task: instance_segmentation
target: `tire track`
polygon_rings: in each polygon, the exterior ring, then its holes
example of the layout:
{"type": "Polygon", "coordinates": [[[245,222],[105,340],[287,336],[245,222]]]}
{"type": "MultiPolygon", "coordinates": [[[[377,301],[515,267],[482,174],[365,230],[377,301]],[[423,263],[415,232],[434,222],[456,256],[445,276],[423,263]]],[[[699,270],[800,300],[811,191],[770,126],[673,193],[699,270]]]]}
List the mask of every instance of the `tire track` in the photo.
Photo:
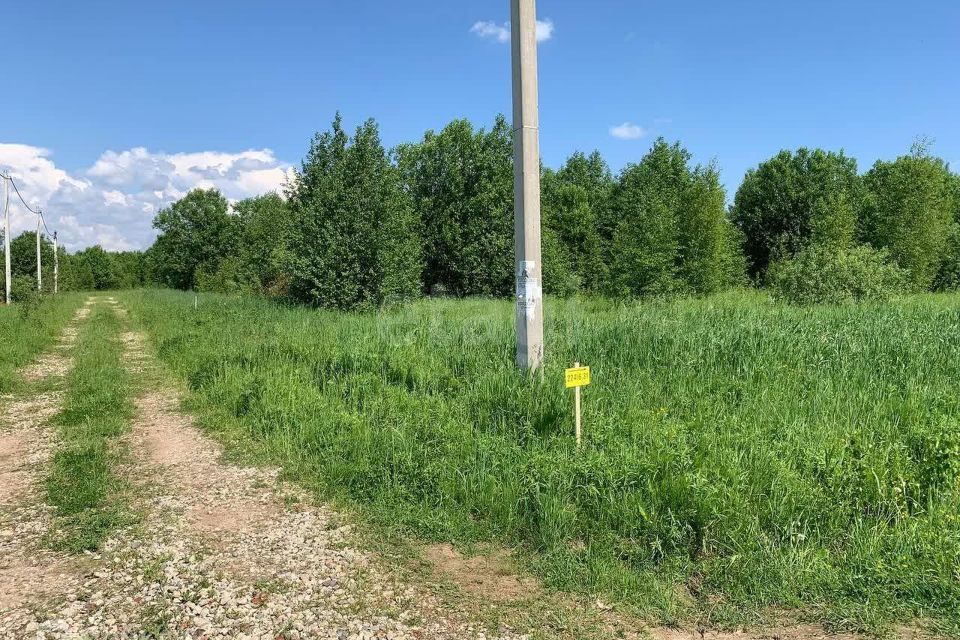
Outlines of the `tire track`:
{"type": "Polygon", "coordinates": [[[54,434],[47,424],[61,409],[63,397],[62,380],[74,365],[69,354],[75,343],[79,325],[89,316],[92,299],[75,314],[52,350],[21,371],[21,376],[33,384],[24,397],[12,399],[0,409],[0,637],[20,637],[31,628],[33,612],[63,592],[65,586],[78,582],[86,564],[82,559],[67,558],[51,551],[44,544],[53,516],[52,509],[45,503],[41,481],[55,446],[54,434]],[[52,383],[53,390],[36,393],[40,383],[52,383]]]}
{"type": "MultiPolygon", "coordinates": [[[[125,361],[132,375],[145,378],[148,389],[136,399],[137,414],[126,442],[132,463],[127,473],[138,486],[144,522],[115,534],[94,557],[102,564],[81,583],[67,588],[62,605],[34,618],[31,629],[48,638],[274,638],[389,639],[450,638],[521,638],[505,628],[501,634],[486,635],[482,625],[459,619],[423,588],[402,583],[379,565],[375,557],[355,547],[351,526],[329,508],[314,505],[308,495],[278,480],[278,469],[245,468],[224,464],[220,446],[196,430],[189,415],[179,411],[179,393],[158,383],[157,367],[140,333],[124,333],[125,361]]],[[[126,311],[115,306],[122,319],[126,311]]]]}

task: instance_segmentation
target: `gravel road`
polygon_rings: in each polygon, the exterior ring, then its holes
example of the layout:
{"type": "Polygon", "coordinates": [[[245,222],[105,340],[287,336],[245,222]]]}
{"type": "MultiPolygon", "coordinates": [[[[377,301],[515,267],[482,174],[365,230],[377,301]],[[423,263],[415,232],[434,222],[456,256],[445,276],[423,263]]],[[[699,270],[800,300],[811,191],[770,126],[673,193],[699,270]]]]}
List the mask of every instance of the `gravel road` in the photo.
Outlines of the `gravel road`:
{"type": "MultiPolygon", "coordinates": [[[[279,482],[277,469],[245,468],[224,463],[221,448],[194,427],[191,417],[180,410],[177,390],[153,385],[135,399],[137,415],[124,443],[130,463],[124,471],[133,482],[140,521],[111,537],[100,551],[80,558],[62,557],[44,548],[43,541],[51,517],[38,484],[54,443],[48,419],[59,410],[60,390],[23,403],[10,398],[3,413],[0,440],[5,486],[19,488],[5,492],[0,503],[0,550],[6,559],[0,567],[4,595],[0,603],[0,638],[327,638],[332,639],[523,638],[505,627],[490,633],[485,624],[449,610],[429,589],[403,582],[374,555],[361,549],[351,525],[333,510],[317,504],[296,488],[279,482]]],[[[65,374],[70,366],[69,351],[78,324],[89,314],[89,305],[67,332],[58,353],[48,354],[26,372],[31,382],[65,374]]],[[[124,333],[125,361],[133,378],[156,375],[155,365],[141,334],[124,333]]],[[[127,315],[112,298],[95,302],[113,306],[123,319],[127,315]]]]}

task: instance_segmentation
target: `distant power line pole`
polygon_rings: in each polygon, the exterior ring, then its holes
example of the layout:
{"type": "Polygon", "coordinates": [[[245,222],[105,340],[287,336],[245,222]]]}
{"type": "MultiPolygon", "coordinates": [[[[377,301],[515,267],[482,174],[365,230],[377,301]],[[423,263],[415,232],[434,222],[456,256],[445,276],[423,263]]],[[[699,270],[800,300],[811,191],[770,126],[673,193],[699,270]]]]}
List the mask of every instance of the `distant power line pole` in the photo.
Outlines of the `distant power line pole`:
{"type": "Polygon", "coordinates": [[[5,175],[3,180],[5,188],[5,204],[4,208],[5,224],[4,240],[5,250],[5,288],[6,290],[5,301],[7,305],[11,304],[11,261],[10,214],[9,210],[10,192],[10,184],[5,175]]]}
{"type": "Polygon", "coordinates": [[[511,0],[514,130],[516,290],[517,366],[532,372],[540,367],[544,353],[540,207],[540,171],[537,48],[535,0],[511,0]]]}
{"type": "Polygon", "coordinates": [[[42,215],[38,206],[37,230],[36,233],[36,250],[37,272],[38,291],[42,293],[42,280],[41,257],[41,243],[40,239],[42,220],[42,215]]]}
{"type": "Polygon", "coordinates": [[[54,259],[54,263],[53,274],[54,280],[53,293],[56,295],[58,291],[58,232],[54,230],[53,237],[54,259]]]}

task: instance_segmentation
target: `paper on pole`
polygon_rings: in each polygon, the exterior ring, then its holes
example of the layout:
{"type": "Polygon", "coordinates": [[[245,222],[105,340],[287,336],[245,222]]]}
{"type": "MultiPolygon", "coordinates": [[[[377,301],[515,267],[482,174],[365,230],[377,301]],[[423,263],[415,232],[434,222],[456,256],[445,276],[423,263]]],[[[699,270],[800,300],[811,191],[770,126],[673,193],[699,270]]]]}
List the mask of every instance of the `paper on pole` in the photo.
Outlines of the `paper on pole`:
{"type": "Polygon", "coordinates": [[[517,291],[516,291],[518,306],[518,310],[524,314],[528,320],[533,320],[536,315],[536,309],[542,299],[542,288],[538,279],[534,276],[536,263],[532,261],[522,261],[518,270],[516,283],[517,291]]]}

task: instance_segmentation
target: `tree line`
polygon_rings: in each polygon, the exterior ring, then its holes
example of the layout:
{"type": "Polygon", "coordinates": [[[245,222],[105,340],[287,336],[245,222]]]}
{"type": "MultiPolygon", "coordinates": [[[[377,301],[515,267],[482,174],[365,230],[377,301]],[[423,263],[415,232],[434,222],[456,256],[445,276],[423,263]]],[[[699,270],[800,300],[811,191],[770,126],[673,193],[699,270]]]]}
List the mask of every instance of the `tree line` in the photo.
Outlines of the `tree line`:
{"type": "MultiPolygon", "coordinates": [[[[427,295],[510,297],[514,288],[513,144],[511,128],[501,115],[491,127],[478,129],[464,119],[389,151],[383,146],[376,123],[368,120],[349,136],[338,115],[329,129],[314,136],[307,153],[282,197],[274,194],[242,201],[231,207],[217,191],[195,191],[158,214],[154,224],[160,235],[145,257],[158,283],[171,287],[258,293],[298,303],[341,309],[364,309],[427,295]]],[[[747,283],[740,233],[726,211],[726,195],[714,166],[693,166],[685,148],[659,139],[645,157],[615,177],[599,153],[574,153],[559,170],[542,169],[543,286],[546,293],[563,296],[581,293],[621,297],[679,294],[707,294],[747,283]]]]}
{"type": "MultiPolygon", "coordinates": [[[[108,252],[100,246],[95,246],[70,254],[62,245],[57,248],[59,272],[58,283],[60,291],[85,290],[111,290],[144,287],[150,283],[143,253],[138,251],[108,252]]],[[[36,232],[30,231],[11,239],[11,294],[14,301],[29,301],[39,295],[52,293],[54,286],[54,245],[51,239],[41,232],[41,277],[42,291],[37,287],[36,232]]],[[[5,290],[5,270],[0,269],[0,290],[5,290]]]]}
{"type": "MultiPolygon", "coordinates": [[[[840,152],[804,148],[779,153],[748,172],[730,204],[715,165],[695,165],[684,146],[660,138],[639,161],[614,174],[599,153],[575,153],[558,169],[542,168],[543,290],[557,296],[584,294],[620,298],[710,294],[743,285],[765,287],[792,302],[830,302],[960,288],[960,177],[921,140],[903,157],[879,161],[863,174],[854,159],[840,152]]],[[[217,190],[194,190],[156,215],[157,241],[145,253],[109,253],[95,247],[61,259],[66,288],[119,288],[149,284],[183,289],[252,293],[301,304],[340,309],[364,309],[429,295],[508,297],[514,289],[513,148],[511,127],[501,115],[486,129],[460,119],[415,141],[387,151],[373,119],[348,134],[338,114],[327,131],[317,133],[282,194],[273,193],[230,204],[217,190]]],[[[14,241],[15,277],[31,278],[33,233],[14,241]]]]}

